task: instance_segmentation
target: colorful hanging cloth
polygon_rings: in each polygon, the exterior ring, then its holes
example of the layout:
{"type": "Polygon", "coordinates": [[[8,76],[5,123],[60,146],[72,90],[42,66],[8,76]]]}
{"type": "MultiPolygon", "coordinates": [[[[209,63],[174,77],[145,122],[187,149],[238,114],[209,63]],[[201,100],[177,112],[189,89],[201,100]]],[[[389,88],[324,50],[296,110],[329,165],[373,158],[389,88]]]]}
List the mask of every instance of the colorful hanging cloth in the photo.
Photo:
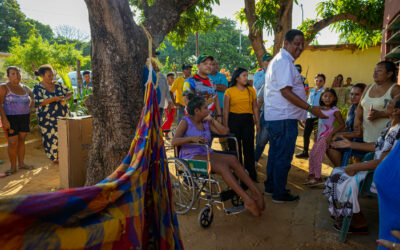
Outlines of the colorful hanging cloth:
{"type": "Polygon", "coordinates": [[[54,192],[30,195],[6,197],[0,199],[0,249],[6,249],[175,249],[184,249],[180,238],[178,222],[174,209],[172,199],[171,185],[160,123],[159,110],[153,85],[150,76],[145,91],[144,105],[135,135],[128,155],[115,171],[103,181],[94,186],[64,190],[54,192]]]}

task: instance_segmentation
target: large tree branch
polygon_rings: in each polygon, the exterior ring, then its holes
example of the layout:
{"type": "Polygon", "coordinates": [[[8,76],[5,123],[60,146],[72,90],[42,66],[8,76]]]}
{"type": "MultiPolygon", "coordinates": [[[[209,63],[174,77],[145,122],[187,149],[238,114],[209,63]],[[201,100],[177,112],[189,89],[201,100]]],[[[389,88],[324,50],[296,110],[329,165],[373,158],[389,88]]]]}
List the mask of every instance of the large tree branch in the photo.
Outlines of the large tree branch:
{"type": "Polygon", "coordinates": [[[292,28],[292,18],[293,0],[279,0],[279,6],[280,6],[278,18],[277,22],[273,29],[274,29],[274,49],[273,54],[276,55],[280,50],[283,44],[285,34],[288,31],[292,28]]]}
{"type": "Polygon", "coordinates": [[[262,66],[262,57],[265,53],[266,51],[264,46],[263,37],[262,31],[253,28],[257,18],[255,14],[256,13],[255,6],[255,0],[245,0],[245,7],[244,9],[249,29],[249,33],[248,36],[256,56],[258,62],[261,68],[262,66]]]}
{"type": "Polygon", "coordinates": [[[161,43],[166,35],[175,27],[179,20],[182,13],[188,9],[192,7],[200,1],[198,0],[157,0],[153,5],[149,6],[146,0],[142,0],[143,8],[143,12],[146,19],[143,23],[143,25],[149,32],[152,37],[154,46],[157,46],[161,43]]]}
{"type": "Polygon", "coordinates": [[[312,36],[306,39],[305,42],[305,46],[312,42],[312,41],[318,33],[320,31],[332,24],[336,22],[347,20],[359,23],[359,24],[374,30],[380,30],[383,28],[380,26],[372,26],[368,25],[368,20],[364,19],[359,19],[357,15],[350,13],[342,13],[333,16],[329,18],[325,18],[319,21],[312,25],[309,29],[312,33],[312,36]]]}

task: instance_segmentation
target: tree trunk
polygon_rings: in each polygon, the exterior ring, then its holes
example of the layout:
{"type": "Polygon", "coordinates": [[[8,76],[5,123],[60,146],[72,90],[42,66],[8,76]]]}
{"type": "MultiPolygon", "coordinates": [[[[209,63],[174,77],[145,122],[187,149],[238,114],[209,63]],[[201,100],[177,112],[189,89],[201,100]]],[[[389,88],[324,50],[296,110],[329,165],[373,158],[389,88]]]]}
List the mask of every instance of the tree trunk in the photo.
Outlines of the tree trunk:
{"type": "Polygon", "coordinates": [[[273,54],[275,55],[279,52],[283,45],[284,39],[284,37],[287,31],[289,31],[292,27],[292,18],[293,0],[279,0],[279,4],[280,8],[278,12],[278,17],[277,22],[274,28],[274,41],[273,54]]]}
{"type": "MultiPolygon", "coordinates": [[[[122,161],[128,152],[141,112],[143,104],[142,80],[142,72],[148,53],[148,46],[147,39],[142,28],[135,23],[127,0],[85,0],[88,10],[91,29],[92,53],[93,96],[88,104],[93,117],[93,123],[92,142],[88,159],[87,176],[86,185],[94,185],[109,175],[122,161]]],[[[200,0],[158,0],[152,6],[148,6],[147,1],[143,1],[143,8],[146,19],[142,25],[146,27],[153,39],[153,45],[158,46],[162,41],[167,33],[171,31],[178,21],[181,13],[195,4],[200,0]]]]}
{"type": "Polygon", "coordinates": [[[254,23],[256,22],[255,9],[255,0],[245,0],[245,11],[247,22],[248,22],[249,32],[248,36],[253,49],[257,59],[259,66],[262,67],[262,58],[266,51],[264,44],[262,31],[258,30],[254,28],[254,23]]]}

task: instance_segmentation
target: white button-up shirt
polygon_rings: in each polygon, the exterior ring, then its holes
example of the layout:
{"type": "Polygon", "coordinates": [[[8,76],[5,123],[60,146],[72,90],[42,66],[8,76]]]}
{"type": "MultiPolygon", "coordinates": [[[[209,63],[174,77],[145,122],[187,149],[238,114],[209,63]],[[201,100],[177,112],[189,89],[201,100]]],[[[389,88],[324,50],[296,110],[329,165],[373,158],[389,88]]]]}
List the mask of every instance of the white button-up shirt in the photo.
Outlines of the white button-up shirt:
{"type": "Polygon", "coordinates": [[[264,111],[265,109],[264,117],[266,121],[283,120],[289,119],[306,120],[306,111],[294,105],[281,94],[280,90],[288,86],[292,87],[292,92],[299,96],[302,100],[306,101],[306,95],[303,83],[300,75],[294,65],[294,59],[289,52],[282,48],[278,54],[273,58],[268,67],[265,78],[264,103],[264,111]]]}

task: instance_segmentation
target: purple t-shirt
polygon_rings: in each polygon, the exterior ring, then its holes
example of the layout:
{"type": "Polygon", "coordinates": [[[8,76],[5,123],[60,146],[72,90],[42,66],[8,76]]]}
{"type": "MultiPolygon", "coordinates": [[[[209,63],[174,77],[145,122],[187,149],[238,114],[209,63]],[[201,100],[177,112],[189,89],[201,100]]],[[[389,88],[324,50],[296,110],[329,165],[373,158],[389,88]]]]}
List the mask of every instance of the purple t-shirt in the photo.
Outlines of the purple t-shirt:
{"type": "Polygon", "coordinates": [[[334,123],[336,119],[334,115],[335,112],[340,110],[335,106],[328,110],[322,110],[321,108],[322,113],[328,117],[327,119],[319,119],[318,126],[318,138],[323,137],[327,138],[328,136],[334,128],[334,123]]]}
{"type": "MultiPolygon", "coordinates": [[[[186,121],[187,125],[187,129],[184,135],[184,137],[196,136],[200,136],[204,138],[210,143],[211,143],[211,139],[210,124],[207,120],[203,122],[204,131],[198,130],[197,128],[189,117],[186,116],[182,118],[186,121]]],[[[185,144],[181,146],[181,149],[179,153],[179,158],[186,159],[191,159],[195,156],[200,156],[207,155],[207,150],[205,146],[197,145],[185,144]]],[[[212,152],[211,148],[209,152],[212,152]]]]}

